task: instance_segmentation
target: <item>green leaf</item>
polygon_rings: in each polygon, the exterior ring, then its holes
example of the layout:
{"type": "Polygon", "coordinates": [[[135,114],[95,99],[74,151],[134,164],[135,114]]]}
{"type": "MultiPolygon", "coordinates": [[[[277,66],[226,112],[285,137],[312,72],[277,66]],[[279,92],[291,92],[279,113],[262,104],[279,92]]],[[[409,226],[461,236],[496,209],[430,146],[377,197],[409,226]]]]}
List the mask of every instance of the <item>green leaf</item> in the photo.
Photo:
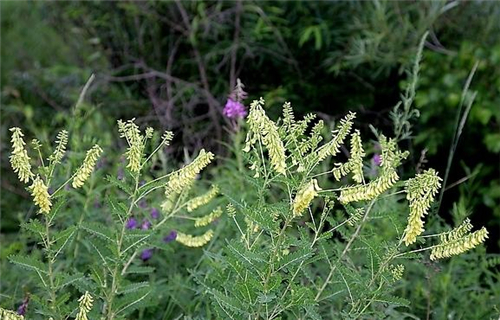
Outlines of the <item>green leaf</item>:
{"type": "Polygon", "coordinates": [[[18,255],[14,255],[9,257],[9,260],[13,263],[25,269],[37,272],[38,273],[48,274],[48,272],[46,266],[40,261],[30,257],[18,255]]]}
{"type": "Polygon", "coordinates": [[[42,239],[46,231],[45,226],[43,226],[40,222],[40,221],[34,219],[30,219],[29,222],[24,222],[21,224],[21,228],[27,231],[41,239],[42,239]]]}
{"type": "Polygon", "coordinates": [[[132,266],[128,268],[126,272],[128,274],[149,274],[154,272],[155,270],[156,269],[152,267],[138,266],[132,266]]]}
{"type": "Polygon", "coordinates": [[[109,175],[106,177],[106,180],[123,191],[129,195],[132,195],[133,191],[130,186],[123,182],[124,181],[118,180],[115,176],[109,175]]]}
{"type": "Polygon", "coordinates": [[[102,239],[114,244],[115,240],[111,232],[102,225],[98,223],[92,222],[84,222],[81,224],[81,228],[89,233],[94,235],[102,239]]]}
{"type": "Polygon", "coordinates": [[[69,285],[72,285],[77,282],[85,278],[85,276],[81,273],[76,273],[72,275],[64,273],[59,272],[56,277],[57,285],[56,284],[57,289],[61,289],[69,285]]]}
{"type": "Polygon", "coordinates": [[[391,304],[391,305],[409,307],[410,305],[410,301],[406,299],[399,297],[387,295],[383,295],[374,300],[374,301],[391,304]]]}
{"type": "Polygon", "coordinates": [[[115,310],[117,315],[124,315],[129,314],[135,310],[144,306],[147,306],[152,301],[149,298],[153,292],[149,289],[140,289],[134,293],[123,295],[125,296],[118,298],[115,310]]]}
{"type": "Polygon", "coordinates": [[[54,259],[59,255],[68,244],[70,244],[73,237],[76,233],[77,228],[75,226],[71,226],[65,230],[58,232],[55,236],[55,243],[51,248],[52,251],[55,252],[54,257],[54,259]]]}
{"type": "Polygon", "coordinates": [[[233,242],[228,242],[227,247],[233,254],[233,255],[237,260],[248,268],[254,271],[261,276],[261,270],[263,265],[267,264],[267,260],[262,256],[247,250],[239,243],[235,241],[231,241],[233,242]]]}
{"type": "Polygon", "coordinates": [[[277,270],[278,271],[285,268],[290,268],[294,265],[299,264],[307,259],[312,256],[312,251],[308,248],[304,249],[302,249],[284,256],[279,262],[279,266],[277,270]]]}
{"type": "Polygon", "coordinates": [[[115,197],[107,196],[107,201],[113,213],[117,215],[121,221],[124,221],[128,214],[128,210],[126,206],[122,203],[118,201],[115,197]]]}
{"type": "Polygon", "coordinates": [[[140,282],[136,283],[133,283],[125,286],[118,290],[118,294],[126,294],[135,292],[141,289],[143,289],[149,287],[151,284],[148,282],[140,282]]]}
{"type": "Polygon", "coordinates": [[[209,293],[216,301],[219,305],[219,306],[225,310],[226,308],[241,315],[247,315],[247,310],[245,307],[246,305],[242,303],[242,302],[235,298],[226,296],[221,292],[217,290],[213,289],[209,289],[209,293]]]}

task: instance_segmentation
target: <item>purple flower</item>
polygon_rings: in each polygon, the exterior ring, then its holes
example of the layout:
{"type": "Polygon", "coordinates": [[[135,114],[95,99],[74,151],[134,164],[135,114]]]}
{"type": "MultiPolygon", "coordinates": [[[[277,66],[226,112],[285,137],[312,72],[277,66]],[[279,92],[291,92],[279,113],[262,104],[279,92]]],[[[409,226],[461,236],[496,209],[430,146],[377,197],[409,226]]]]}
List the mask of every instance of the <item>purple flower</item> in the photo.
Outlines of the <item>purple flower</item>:
{"type": "Polygon", "coordinates": [[[162,240],[167,243],[175,240],[177,236],[177,232],[174,230],[173,230],[162,240]]]}
{"type": "Polygon", "coordinates": [[[372,157],[374,158],[372,159],[375,164],[375,165],[380,166],[382,161],[381,155],[380,154],[376,154],[372,157]]]}
{"type": "Polygon", "coordinates": [[[153,253],[153,249],[146,249],[142,251],[140,257],[144,262],[148,260],[152,257],[153,253]]]}
{"type": "Polygon", "coordinates": [[[158,219],[160,216],[160,211],[156,208],[152,208],[151,211],[151,217],[154,219],[158,219]]]}
{"type": "Polygon", "coordinates": [[[141,229],[146,230],[150,228],[151,226],[151,222],[148,221],[150,220],[144,219],[141,226],[141,229]]]}
{"type": "Polygon", "coordinates": [[[126,228],[129,229],[133,229],[137,228],[137,220],[135,218],[131,217],[126,221],[126,228]]]}
{"type": "Polygon", "coordinates": [[[29,301],[29,296],[27,296],[23,301],[23,303],[18,307],[17,311],[18,315],[24,316],[26,314],[29,301]]]}
{"type": "Polygon", "coordinates": [[[143,208],[147,208],[147,202],[145,200],[141,200],[138,205],[139,207],[145,209],[143,208]]]}
{"type": "Polygon", "coordinates": [[[99,169],[105,167],[106,163],[106,159],[105,158],[101,158],[97,161],[96,166],[96,168],[99,169]]]}
{"type": "Polygon", "coordinates": [[[230,98],[229,98],[223,110],[223,114],[230,119],[243,118],[247,115],[247,112],[243,104],[237,101],[235,101],[230,98]]]}

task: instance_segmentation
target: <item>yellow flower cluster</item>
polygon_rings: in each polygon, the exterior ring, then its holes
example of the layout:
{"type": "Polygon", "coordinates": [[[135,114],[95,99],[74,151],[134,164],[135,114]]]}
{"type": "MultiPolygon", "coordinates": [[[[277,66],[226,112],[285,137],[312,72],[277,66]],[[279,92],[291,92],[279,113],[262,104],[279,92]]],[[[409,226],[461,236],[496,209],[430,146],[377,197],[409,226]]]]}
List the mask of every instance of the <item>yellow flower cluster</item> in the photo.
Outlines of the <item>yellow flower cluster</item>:
{"type": "Polygon", "coordinates": [[[213,185],[209,191],[202,195],[194,198],[190,200],[187,204],[187,211],[190,212],[208,203],[214,198],[216,197],[219,191],[219,190],[218,186],[214,185],[213,185]]]}
{"type": "Polygon", "coordinates": [[[211,223],[221,216],[223,212],[222,208],[218,207],[209,214],[202,217],[196,218],[194,225],[196,227],[202,227],[207,225],[211,223]]]}
{"type": "Polygon", "coordinates": [[[362,208],[355,208],[353,212],[349,218],[349,219],[347,222],[348,225],[352,227],[356,225],[356,223],[360,221],[363,217],[365,213],[364,209],[362,208]]]}
{"type": "Polygon", "coordinates": [[[361,185],[347,188],[342,190],[339,199],[340,202],[345,204],[346,203],[365,200],[369,200],[373,199],[381,194],[390,188],[398,181],[399,177],[396,171],[392,170],[380,176],[374,180],[365,185],[361,185]]]}
{"type": "Polygon", "coordinates": [[[166,192],[165,192],[168,198],[171,194],[177,194],[181,193],[184,189],[190,186],[197,176],[214,158],[213,153],[207,152],[203,149],[202,149],[196,159],[189,164],[173,173],[172,174],[166,186],[166,192]]]}
{"type": "Polygon", "coordinates": [[[336,180],[340,180],[342,176],[344,176],[351,172],[353,173],[353,180],[359,183],[363,183],[363,158],[365,155],[360,135],[359,130],[357,130],[352,134],[351,141],[351,157],[347,163],[342,164],[338,164],[337,167],[332,170],[332,172],[336,180]]]}
{"type": "Polygon", "coordinates": [[[459,226],[448,232],[445,232],[439,235],[440,242],[442,243],[454,241],[464,236],[472,230],[473,226],[471,223],[469,218],[466,218],[459,226]]]}
{"type": "Polygon", "coordinates": [[[246,146],[242,151],[249,152],[251,147],[259,140],[261,140],[263,144],[268,150],[271,164],[275,170],[275,171],[284,175],[286,174],[285,151],[284,145],[279,136],[278,129],[275,123],[267,117],[262,107],[265,101],[261,98],[260,100],[254,100],[251,105],[249,114],[247,121],[250,129],[246,138],[246,146]]]}
{"type": "Polygon", "coordinates": [[[145,145],[143,136],[142,136],[138,126],[134,123],[134,119],[124,122],[118,119],[118,126],[121,138],[125,138],[129,146],[127,150],[126,155],[128,162],[127,168],[129,168],[131,172],[138,173],[141,168],[141,163],[143,156],[144,147],[145,145]]]}
{"type": "Polygon", "coordinates": [[[393,266],[390,271],[393,277],[393,281],[397,281],[401,279],[403,275],[404,271],[404,267],[402,264],[398,264],[400,265],[393,266]]]}
{"type": "Polygon", "coordinates": [[[435,195],[440,187],[440,179],[434,169],[430,169],[420,174],[418,174],[413,178],[408,180],[405,186],[410,209],[410,213],[408,218],[408,222],[403,239],[406,245],[413,244],[416,240],[417,236],[424,232],[424,224],[423,217],[427,214],[435,195]]]}
{"type": "Polygon", "coordinates": [[[305,209],[309,206],[311,202],[317,195],[317,191],[319,191],[322,189],[318,186],[316,178],[312,180],[306,184],[303,188],[298,191],[296,196],[293,202],[293,217],[300,216],[305,209]]]}
{"type": "Polygon", "coordinates": [[[191,247],[200,247],[206,244],[212,239],[213,235],[213,230],[210,229],[202,235],[200,236],[195,236],[189,235],[179,232],[177,234],[176,241],[186,246],[191,247]]]}
{"type": "Polygon", "coordinates": [[[317,152],[318,161],[322,161],[329,156],[333,156],[339,152],[340,147],[352,128],[353,122],[354,117],[355,118],[356,114],[352,112],[349,112],[344,119],[341,120],[338,128],[331,133],[335,136],[332,139],[332,140],[320,147],[317,152]]]}
{"type": "Polygon", "coordinates": [[[371,200],[378,196],[393,186],[399,179],[396,169],[396,167],[400,164],[401,160],[407,157],[408,153],[397,150],[397,146],[395,141],[391,139],[387,140],[382,134],[380,137],[380,145],[382,150],[381,159],[381,171],[380,176],[367,184],[346,188],[342,190],[338,200],[342,203],[346,203],[365,200],[371,200]]]}
{"type": "Polygon", "coordinates": [[[351,138],[351,157],[349,161],[351,164],[353,176],[353,180],[359,183],[363,183],[363,158],[365,155],[361,139],[359,130],[356,130],[351,138]]]}
{"type": "Polygon", "coordinates": [[[87,292],[86,291],[84,295],[80,297],[79,302],[79,311],[77,315],[75,320],[88,320],[87,314],[91,311],[92,307],[93,299],[91,295],[87,292]]]}
{"type": "Polygon", "coordinates": [[[0,308],[0,320],[24,320],[24,316],[20,315],[19,315],[13,311],[0,308]]]}
{"type": "Polygon", "coordinates": [[[173,138],[173,133],[170,131],[165,131],[163,135],[162,136],[162,143],[164,146],[168,146],[173,138]]]}
{"type": "Polygon", "coordinates": [[[20,181],[26,183],[33,177],[33,173],[31,171],[30,159],[24,147],[25,143],[22,137],[24,136],[20,128],[14,127],[9,129],[12,133],[12,139],[11,137],[12,146],[12,153],[10,157],[10,162],[15,173],[17,173],[20,181]]]}
{"type": "Polygon", "coordinates": [[[50,161],[54,164],[60,163],[66,151],[66,147],[68,140],[68,132],[65,130],[63,130],[58,133],[56,141],[57,145],[53,153],[49,158],[49,162],[50,161]]]}
{"type": "Polygon", "coordinates": [[[479,230],[470,234],[461,237],[457,239],[447,239],[447,241],[442,242],[438,245],[432,249],[430,259],[433,260],[450,257],[454,255],[457,255],[474,248],[485,241],[488,236],[488,231],[484,227],[479,230]]]}
{"type": "Polygon", "coordinates": [[[232,218],[236,216],[236,210],[232,204],[230,203],[226,206],[227,214],[230,218],[232,218]]]}
{"type": "Polygon", "coordinates": [[[48,188],[38,175],[33,182],[33,183],[29,188],[34,199],[34,203],[40,208],[40,212],[45,213],[49,213],[52,204],[50,200],[50,196],[48,192],[48,188]]]}
{"type": "Polygon", "coordinates": [[[73,188],[77,188],[81,187],[88,178],[92,172],[95,165],[99,157],[103,151],[98,145],[94,145],[91,149],[87,151],[86,156],[81,167],[76,171],[75,176],[72,183],[73,188]]]}

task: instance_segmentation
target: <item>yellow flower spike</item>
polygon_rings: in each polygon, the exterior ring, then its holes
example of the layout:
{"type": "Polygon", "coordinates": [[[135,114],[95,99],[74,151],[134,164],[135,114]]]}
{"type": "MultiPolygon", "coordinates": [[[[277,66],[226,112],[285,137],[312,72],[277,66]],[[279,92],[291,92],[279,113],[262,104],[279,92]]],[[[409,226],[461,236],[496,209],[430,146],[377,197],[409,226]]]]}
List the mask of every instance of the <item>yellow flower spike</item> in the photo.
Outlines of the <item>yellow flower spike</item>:
{"type": "Polygon", "coordinates": [[[359,130],[356,130],[352,136],[351,141],[351,157],[349,161],[351,164],[351,170],[353,174],[353,180],[358,183],[362,183],[364,179],[363,178],[363,158],[365,155],[361,139],[359,130]]]}
{"type": "Polygon", "coordinates": [[[24,320],[24,316],[20,315],[19,315],[13,311],[0,308],[0,320],[24,320]]]}
{"type": "Polygon", "coordinates": [[[341,190],[341,193],[339,197],[339,201],[344,204],[346,203],[359,201],[366,200],[371,200],[378,196],[387,190],[395,184],[399,178],[399,177],[394,169],[390,172],[384,173],[381,176],[367,184],[348,188],[341,190]]]}
{"type": "Polygon", "coordinates": [[[79,311],[75,319],[76,320],[88,320],[87,314],[91,311],[92,307],[93,299],[91,295],[87,292],[85,292],[85,294],[79,298],[78,303],[79,301],[79,311]]]}
{"type": "Polygon", "coordinates": [[[424,232],[424,222],[423,220],[424,216],[428,214],[428,211],[434,199],[435,194],[437,193],[440,187],[440,179],[434,169],[430,169],[420,174],[418,174],[413,178],[408,180],[405,187],[407,194],[407,198],[409,202],[410,212],[408,219],[408,222],[403,239],[406,245],[410,245],[416,241],[417,236],[424,232]]]}
{"type": "Polygon", "coordinates": [[[305,209],[309,206],[311,202],[317,195],[317,191],[319,191],[322,189],[318,185],[316,179],[312,179],[309,183],[306,184],[303,188],[298,191],[293,203],[293,217],[300,216],[305,209]]]}
{"type": "Polygon", "coordinates": [[[202,227],[207,225],[211,223],[221,216],[223,212],[222,208],[218,207],[217,208],[207,215],[202,217],[196,218],[194,225],[196,227],[202,227]]]}
{"type": "Polygon", "coordinates": [[[381,160],[382,159],[380,176],[367,184],[342,189],[338,200],[343,204],[351,202],[367,200],[371,200],[375,198],[392,187],[399,179],[396,169],[402,160],[408,156],[408,152],[402,152],[397,149],[396,143],[393,139],[387,140],[384,136],[380,136],[380,143],[382,150],[381,160]]]}
{"type": "Polygon", "coordinates": [[[143,136],[142,136],[138,126],[134,122],[135,118],[124,122],[118,119],[118,125],[121,138],[125,138],[129,146],[125,154],[127,158],[128,162],[127,168],[132,172],[137,173],[140,171],[142,158],[143,158],[144,146],[143,136]]]}
{"type": "Polygon", "coordinates": [[[34,203],[40,208],[40,212],[47,214],[51,211],[50,210],[52,204],[50,200],[50,196],[48,192],[48,188],[38,175],[33,182],[33,183],[29,188],[34,199],[34,203]]]}
{"type": "Polygon", "coordinates": [[[25,143],[22,137],[24,136],[20,128],[14,127],[9,129],[12,133],[12,139],[11,137],[12,146],[12,153],[10,157],[10,162],[14,172],[18,174],[18,177],[21,182],[27,183],[34,175],[31,171],[30,159],[25,148],[24,149],[25,143]]]}
{"type": "Polygon", "coordinates": [[[213,152],[206,152],[203,148],[197,157],[194,161],[182,168],[172,174],[167,184],[165,192],[168,198],[172,194],[180,194],[185,188],[189,187],[196,177],[214,158],[213,152]]]}
{"type": "Polygon", "coordinates": [[[163,135],[162,136],[162,142],[163,146],[167,146],[169,145],[171,140],[172,140],[174,135],[173,134],[171,131],[165,131],[163,135]]]}
{"type": "Polygon", "coordinates": [[[194,236],[186,234],[179,232],[177,234],[176,241],[188,247],[200,247],[208,243],[212,238],[214,234],[213,230],[210,229],[202,235],[200,236],[194,236]]]}
{"type": "Polygon", "coordinates": [[[187,211],[190,212],[208,203],[214,198],[218,195],[219,190],[218,186],[214,185],[213,185],[209,191],[202,195],[194,198],[190,200],[187,204],[187,211]]]}
{"type": "Polygon", "coordinates": [[[329,156],[333,156],[338,153],[343,142],[349,133],[352,127],[354,118],[355,118],[356,114],[350,111],[345,117],[345,118],[341,120],[336,130],[332,132],[334,135],[333,139],[328,142],[318,149],[317,154],[318,161],[322,161],[329,156]]]}
{"type": "Polygon", "coordinates": [[[431,254],[430,259],[433,260],[451,257],[451,256],[460,254],[474,248],[485,241],[488,237],[488,231],[484,227],[477,231],[457,239],[447,239],[447,241],[442,242],[431,250],[431,254]]]}
{"type": "Polygon", "coordinates": [[[72,183],[73,188],[77,188],[81,187],[88,178],[92,172],[97,161],[103,151],[98,145],[94,145],[91,149],[87,151],[86,156],[81,167],[76,171],[75,176],[72,183]]]}
{"type": "Polygon", "coordinates": [[[402,278],[404,271],[404,267],[402,264],[398,264],[400,265],[393,266],[390,271],[393,277],[393,281],[398,281],[402,278]]]}
{"type": "Polygon", "coordinates": [[[66,147],[68,140],[68,132],[65,130],[61,130],[58,134],[56,138],[56,147],[53,153],[49,158],[49,162],[50,161],[54,164],[60,163],[66,151],[66,147]]]}
{"type": "Polygon", "coordinates": [[[284,145],[279,136],[278,128],[274,122],[268,118],[262,107],[265,101],[261,98],[260,100],[256,100],[252,102],[247,120],[250,129],[246,138],[246,145],[243,151],[245,152],[249,152],[251,147],[261,138],[262,143],[268,150],[271,164],[275,171],[284,175],[286,175],[286,165],[285,160],[286,158],[284,145]]]}

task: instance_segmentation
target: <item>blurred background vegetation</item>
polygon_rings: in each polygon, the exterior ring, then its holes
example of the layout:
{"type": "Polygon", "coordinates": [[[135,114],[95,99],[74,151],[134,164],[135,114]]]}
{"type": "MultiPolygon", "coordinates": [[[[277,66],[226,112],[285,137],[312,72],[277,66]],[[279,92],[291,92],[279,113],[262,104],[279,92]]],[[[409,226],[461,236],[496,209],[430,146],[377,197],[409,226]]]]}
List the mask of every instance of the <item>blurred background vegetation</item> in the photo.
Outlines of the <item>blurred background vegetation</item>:
{"type": "Polygon", "coordinates": [[[24,127],[28,141],[35,136],[51,142],[59,129],[71,127],[78,136],[72,136],[84,144],[99,132],[103,148],[110,147],[117,119],[137,118],[138,123],[175,131],[174,145],[168,150],[170,157],[182,163],[185,156],[205,147],[223,156],[228,154],[222,142],[230,142],[230,121],[222,116],[222,108],[238,77],[246,86],[250,101],[261,96],[265,98],[271,114],[278,115],[285,100],[290,101],[299,115],[314,112],[330,124],[350,110],[358,112],[358,126],[369,136],[371,124],[390,135],[392,130],[390,114],[406,85],[407,73],[423,34],[428,30],[414,106],[421,114],[412,124],[413,136],[401,146],[410,150],[413,158],[406,163],[406,177],[414,174],[418,164],[436,168],[443,176],[447,169],[450,150],[458,124],[462,90],[471,71],[478,64],[469,89],[478,93],[464,125],[453,159],[440,211],[442,219],[451,223],[461,211],[471,213],[473,225],[487,225],[491,236],[486,248],[490,252],[499,252],[500,202],[500,3],[491,1],[380,1],[314,1],[72,1],[65,2],[1,1],[1,97],[2,101],[1,136],[2,163],[1,232],[4,236],[17,232],[19,219],[29,206],[28,195],[11,172],[8,158],[10,146],[8,128],[14,126],[24,127]],[[91,74],[95,76],[77,113],[73,108],[91,74]]]}

